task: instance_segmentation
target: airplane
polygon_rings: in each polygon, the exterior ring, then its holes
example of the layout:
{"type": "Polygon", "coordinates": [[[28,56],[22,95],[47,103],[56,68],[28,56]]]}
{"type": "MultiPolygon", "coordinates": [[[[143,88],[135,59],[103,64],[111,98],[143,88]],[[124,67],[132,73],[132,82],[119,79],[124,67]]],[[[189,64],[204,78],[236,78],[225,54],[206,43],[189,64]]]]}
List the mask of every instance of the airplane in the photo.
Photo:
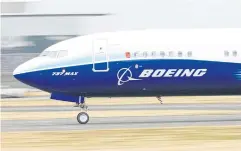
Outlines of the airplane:
{"type": "Polygon", "coordinates": [[[50,92],[50,99],[72,102],[77,104],[75,106],[80,107],[81,111],[77,116],[77,121],[81,124],[85,124],[89,122],[88,107],[86,104],[86,98],[93,97],[142,97],[151,96],[156,97],[161,101],[161,96],[200,95],[241,95],[241,28],[235,28],[233,29],[145,29],[95,33],[76,37],[65,40],[55,44],[47,48],[36,57],[20,65],[14,70],[13,75],[15,78],[23,83],[43,91],[50,92]]]}

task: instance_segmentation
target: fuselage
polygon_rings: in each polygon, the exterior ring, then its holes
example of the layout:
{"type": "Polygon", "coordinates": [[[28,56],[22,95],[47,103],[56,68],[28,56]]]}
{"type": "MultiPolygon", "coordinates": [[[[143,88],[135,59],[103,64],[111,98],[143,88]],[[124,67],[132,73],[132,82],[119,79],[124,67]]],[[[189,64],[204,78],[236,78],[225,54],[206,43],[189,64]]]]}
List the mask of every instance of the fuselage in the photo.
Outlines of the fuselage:
{"type": "Polygon", "coordinates": [[[241,29],[189,29],[181,30],[174,29],[170,30],[150,30],[128,31],[95,34],[77,37],[61,42],[49,47],[41,53],[39,57],[34,58],[19,66],[14,72],[15,78],[30,86],[52,93],[61,93],[75,96],[79,96],[83,95],[91,97],[100,96],[112,97],[119,96],[146,96],[169,95],[218,95],[241,94],[241,29]]]}

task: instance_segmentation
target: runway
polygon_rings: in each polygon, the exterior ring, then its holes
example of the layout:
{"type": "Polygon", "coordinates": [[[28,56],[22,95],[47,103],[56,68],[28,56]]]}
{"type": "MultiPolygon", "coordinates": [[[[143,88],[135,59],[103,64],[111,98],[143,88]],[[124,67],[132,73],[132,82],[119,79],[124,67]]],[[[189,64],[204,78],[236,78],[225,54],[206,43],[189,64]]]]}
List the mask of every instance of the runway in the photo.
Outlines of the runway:
{"type": "MultiPolygon", "coordinates": [[[[41,148],[51,142],[46,142],[47,135],[54,143],[56,139],[56,135],[63,135],[60,133],[72,133],[67,136],[76,139],[86,132],[91,133],[96,132],[93,136],[88,136],[94,140],[95,135],[102,134],[99,141],[109,135],[113,140],[117,139],[116,136],[122,136],[122,133],[114,134],[112,135],[108,133],[117,133],[116,131],[126,130],[125,134],[131,133],[137,129],[141,129],[141,131],[147,131],[151,132],[155,129],[161,130],[166,128],[171,134],[164,134],[162,131],[157,137],[169,137],[173,133],[178,131],[177,135],[185,135],[189,131],[194,131],[191,133],[199,133],[200,136],[194,136],[197,137],[203,137],[202,135],[209,135],[210,132],[206,132],[206,130],[197,130],[200,128],[216,130],[214,129],[220,129],[218,133],[226,134],[228,139],[230,137],[239,142],[238,144],[234,143],[233,146],[240,144],[241,140],[241,135],[236,137],[237,134],[241,134],[241,95],[240,99],[226,98],[225,101],[211,101],[207,97],[203,99],[203,103],[189,100],[188,102],[182,101],[167,101],[161,104],[153,98],[149,98],[144,103],[141,98],[136,99],[132,105],[128,99],[115,103],[112,102],[109,106],[107,101],[98,101],[94,99],[90,101],[89,111],[90,119],[89,123],[85,125],[81,125],[77,122],[76,118],[79,108],[74,108],[72,103],[60,102],[46,99],[22,99],[2,100],[1,105],[1,110],[2,114],[1,119],[2,132],[4,140],[3,143],[4,149],[16,149],[22,146],[21,145],[25,146],[24,150],[31,150],[33,149],[30,144],[26,144],[26,141],[36,140],[37,142],[41,142],[42,146],[36,145],[41,148]],[[181,129],[186,129],[185,132],[179,130],[181,129]],[[29,136],[34,133],[36,136],[29,136]],[[205,103],[205,99],[210,101],[205,103]],[[231,131],[235,131],[232,133],[228,133],[231,131]],[[57,133],[53,135],[52,133],[57,133]]],[[[68,150],[80,149],[80,145],[72,145],[72,147],[66,146],[68,150]]],[[[95,146],[87,147],[83,143],[81,149],[86,147],[86,150],[95,150],[95,146]]],[[[52,146],[47,146],[44,150],[48,149],[52,150],[57,148],[52,146]]],[[[141,134],[143,139],[147,139],[148,135],[144,134],[141,134]]],[[[109,141],[104,148],[107,148],[112,145],[109,141]]],[[[189,138],[181,141],[192,141],[193,138],[189,138]]],[[[134,144],[138,145],[140,140],[135,140],[134,144]]],[[[222,141],[218,138],[212,139],[218,141],[216,140],[222,141]]],[[[214,134],[210,137],[216,136],[219,134],[214,134]]],[[[133,136],[135,134],[131,134],[128,138],[133,136]]],[[[118,144],[120,140],[117,142],[113,141],[118,144]]],[[[68,141],[67,137],[65,141],[68,141]]],[[[211,150],[216,150],[212,148],[211,150]]]]}
{"type": "MultiPolygon", "coordinates": [[[[115,110],[131,111],[132,110],[241,110],[241,104],[239,103],[221,104],[215,103],[217,104],[180,104],[176,103],[178,104],[148,104],[128,105],[112,105],[114,106],[108,105],[94,105],[90,106],[90,110],[96,111],[115,110]]],[[[20,107],[2,107],[2,112],[37,112],[35,111],[40,112],[54,111],[58,112],[65,111],[79,111],[79,108],[75,108],[71,106],[22,106],[20,107]]]]}
{"type": "Polygon", "coordinates": [[[198,126],[202,125],[241,125],[241,99],[239,104],[237,101],[229,103],[229,99],[226,103],[219,103],[215,102],[203,103],[192,102],[188,103],[175,101],[171,103],[169,102],[161,104],[153,98],[149,98],[147,102],[140,101],[134,104],[126,104],[131,101],[123,99],[123,105],[117,104],[108,105],[108,101],[99,103],[98,105],[94,105],[97,99],[92,100],[92,105],[89,106],[89,112],[95,112],[92,118],[90,113],[90,122],[86,125],[79,125],[75,118],[80,110],[78,107],[73,107],[73,103],[60,102],[65,104],[57,105],[58,101],[49,100],[45,98],[32,98],[32,100],[28,98],[29,99],[21,99],[3,100],[1,105],[2,117],[2,132],[21,131],[35,131],[72,130],[92,130],[101,129],[124,128],[142,128],[155,127],[178,126],[187,126],[194,125],[198,126]],[[39,117],[33,115],[38,113],[38,115],[46,113],[50,113],[39,117]],[[24,104],[28,105],[30,100],[32,104],[31,106],[24,106],[24,104]],[[27,114],[24,118],[16,116],[27,114]],[[21,103],[22,106],[18,106],[16,102],[21,103]],[[43,103],[44,101],[48,102],[40,105],[39,102],[43,103]],[[99,113],[104,115],[95,115],[99,113]],[[54,114],[53,117],[49,114],[54,114]],[[56,103],[56,105],[49,103],[56,103]],[[69,115],[65,118],[68,113],[69,115]]]}
{"type": "Polygon", "coordinates": [[[168,116],[138,117],[121,117],[115,118],[117,117],[101,118],[91,118],[89,123],[86,125],[81,125],[77,122],[75,117],[71,118],[64,119],[38,120],[26,120],[2,121],[2,132],[10,132],[17,131],[15,132],[24,131],[46,131],[79,130],[103,130],[121,128],[153,128],[157,127],[161,128],[164,127],[168,127],[199,126],[216,126],[237,125],[241,125],[241,113],[236,115],[209,115],[187,116],[168,116]]]}

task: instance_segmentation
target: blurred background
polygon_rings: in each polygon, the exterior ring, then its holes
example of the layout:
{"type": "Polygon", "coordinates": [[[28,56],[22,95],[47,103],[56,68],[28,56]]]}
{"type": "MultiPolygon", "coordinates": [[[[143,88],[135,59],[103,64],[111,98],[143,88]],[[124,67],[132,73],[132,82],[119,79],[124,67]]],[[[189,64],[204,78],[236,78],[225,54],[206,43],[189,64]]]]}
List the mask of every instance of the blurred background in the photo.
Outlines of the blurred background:
{"type": "Polygon", "coordinates": [[[16,81],[12,76],[12,72],[16,66],[29,59],[37,55],[46,48],[51,45],[58,42],[78,35],[82,35],[99,32],[136,29],[155,28],[236,28],[241,27],[241,0],[130,0],[44,0],[1,0],[1,66],[2,88],[26,88],[28,87],[16,81]]]}

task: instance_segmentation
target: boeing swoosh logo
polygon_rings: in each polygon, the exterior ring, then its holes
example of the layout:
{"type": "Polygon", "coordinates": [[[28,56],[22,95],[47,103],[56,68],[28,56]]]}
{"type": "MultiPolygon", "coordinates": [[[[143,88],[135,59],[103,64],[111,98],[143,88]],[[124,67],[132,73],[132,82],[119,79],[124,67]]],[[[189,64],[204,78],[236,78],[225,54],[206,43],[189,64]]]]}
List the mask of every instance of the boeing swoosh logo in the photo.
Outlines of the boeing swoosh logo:
{"type": "Polygon", "coordinates": [[[122,85],[127,82],[130,81],[143,80],[141,79],[132,78],[132,73],[130,69],[131,67],[127,68],[123,68],[118,71],[117,75],[118,81],[118,85],[122,85]]]}

